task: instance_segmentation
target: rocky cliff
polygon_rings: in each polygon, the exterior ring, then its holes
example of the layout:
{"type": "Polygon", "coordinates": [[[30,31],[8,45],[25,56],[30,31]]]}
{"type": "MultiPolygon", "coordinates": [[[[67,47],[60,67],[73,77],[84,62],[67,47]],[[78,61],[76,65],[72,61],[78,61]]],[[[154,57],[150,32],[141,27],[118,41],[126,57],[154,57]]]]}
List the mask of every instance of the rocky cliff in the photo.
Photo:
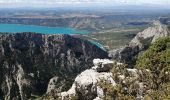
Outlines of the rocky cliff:
{"type": "MultiPolygon", "coordinates": [[[[167,37],[169,32],[166,25],[162,25],[159,21],[155,21],[152,26],[137,34],[135,38],[126,46],[122,48],[110,53],[110,56],[117,60],[99,59],[94,59],[93,62],[94,66],[90,69],[83,71],[82,73],[77,76],[71,88],[67,91],[59,93],[55,95],[51,95],[51,91],[52,91],[54,85],[51,83],[53,85],[49,86],[49,96],[47,96],[48,99],[52,99],[56,97],[57,99],[66,100],[130,100],[141,100],[145,100],[150,91],[152,91],[151,85],[149,80],[148,77],[151,78],[152,72],[150,69],[143,69],[127,68],[130,66],[126,66],[128,65],[122,63],[118,63],[116,60],[127,63],[129,65],[130,65],[135,62],[136,62],[136,56],[143,51],[147,50],[148,47],[159,38],[162,37],[167,37]]],[[[167,76],[162,74],[161,74],[163,76],[167,76]]]]}
{"type": "Polygon", "coordinates": [[[142,32],[140,32],[133,38],[129,44],[122,48],[115,50],[111,51],[109,54],[109,56],[116,60],[120,61],[124,63],[126,63],[130,65],[131,65],[135,62],[136,58],[136,57],[141,51],[145,51],[150,45],[151,44],[157,39],[163,37],[165,37],[169,35],[169,31],[166,25],[164,25],[158,21],[154,21],[151,27],[149,27],[142,32]]]}
{"type": "MultiPolygon", "coordinates": [[[[131,95],[135,95],[136,99],[132,99],[132,100],[136,100],[137,99],[141,100],[141,96],[143,96],[141,92],[143,89],[143,84],[138,81],[139,78],[138,71],[137,69],[133,69],[123,68],[124,65],[115,61],[113,61],[106,59],[94,59],[93,61],[94,65],[95,66],[90,69],[86,70],[77,76],[72,86],[68,91],[59,93],[57,99],[62,100],[129,100],[130,96],[125,99],[126,96],[121,94],[128,93],[131,94],[131,88],[136,89],[134,93],[138,93],[138,95],[134,94],[131,95]],[[134,85],[140,86],[138,88],[132,87],[132,83],[134,85]],[[122,85],[121,87],[118,86],[122,85]],[[104,70],[107,69],[109,70],[104,70]]],[[[50,99],[54,98],[54,96],[51,96],[50,99]]]]}
{"type": "Polygon", "coordinates": [[[89,68],[92,66],[92,62],[94,58],[107,58],[107,53],[99,48],[95,45],[85,40],[80,39],[67,35],[46,35],[30,33],[24,33],[8,34],[2,33],[4,34],[0,34],[0,81],[0,99],[11,100],[26,100],[30,98],[34,98],[38,96],[41,96],[47,92],[48,85],[52,85],[51,82],[55,84],[56,91],[67,90],[72,83],[76,75],[82,71],[89,68]]]}
{"type": "MultiPolygon", "coordinates": [[[[116,84],[112,77],[113,77],[111,72],[110,71],[113,66],[114,62],[107,59],[94,59],[93,61],[94,67],[93,67],[90,69],[86,70],[76,77],[76,78],[73,85],[72,86],[67,92],[63,92],[59,95],[61,95],[61,99],[64,100],[68,99],[67,97],[69,97],[77,95],[79,97],[76,99],[81,100],[92,100],[96,98],[96,100],[101,97],[102,99],[104,96],[104,94],[102,89],[98,84],[100,81],[105,80],[113,86],[117,85],[116,84]],[[109,70],[104,70],[107,69],[109,70]]],[[[71,98],[69,98],[69,100],[71,100],[71,98]]]]}
{"type": "Polygon", "coordinates": [[[168,63],[168,50],[169,46],[166,45],[169,43],[169,38],[157,39],[163,37],[168,37],[169,31],[166,26],[161,24],[158,20],[153,23],[153,26],[146,29],[142,32],[138,33],[134,39],[128,45],[123,48],[111,53],[112,57],[117,60],[130,64],[137,62],[134,68],[129,68],[128,64],[119,63],[115,60],[99,59],[94,59],[93,62],[94,66],[90,69],[86,70],[77,76],[72,86],[69,90],[65,92],[61,92],[59,95],[59,99],[64,100],[121,100],[138,100],[157,99],[159,100],[165,98],[169,98],[169,82],[170,73],[168,63]],[[136,57],[142,51],[146,51],[142,55],[141,59],[140,55],[136,61],[136,57]],[[161,92],[164,91],[164,94],[161,92]]]}

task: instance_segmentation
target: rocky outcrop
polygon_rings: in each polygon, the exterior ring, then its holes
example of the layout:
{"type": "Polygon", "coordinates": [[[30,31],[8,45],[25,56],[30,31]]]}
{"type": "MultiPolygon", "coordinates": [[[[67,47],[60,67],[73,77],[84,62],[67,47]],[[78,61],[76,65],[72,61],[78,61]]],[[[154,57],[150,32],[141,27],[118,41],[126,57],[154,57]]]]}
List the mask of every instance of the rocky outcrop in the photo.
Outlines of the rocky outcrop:
{"type": "Polygon", "coordinates": [[[63,96],[63,100],[64,100],[64,97],[67,97],[67,95],[73,95],[77,94],[80,96],[78,97],[84,98],[81,100],[91,100],[98,96],[99,95],[103,96],[104,95],[101,91],[104,91],[102,90],[100,91],[100,87],[97,86],[97,84],[100,80],[104,79],[108,81],[109,82],[110,82],[114,85],[116,84],[112,78],[112,73],[108,72],[102,72],[100,73],[92,69],[88,69],[90,70],[87,70],[83,72],[78,76],[77,76],[73,85],[71,89],[67,92],[65,92],[61,93],[62,98],[63,96]]]}
{"type": "Polygon", "coordinates": [[[115,50],[111,51],[109,54],[109,56],[116,60],[126,63],[130,65],[132,65],[136,59],[136,57],[139,53],[140,52],[146,50],[149,46],[151,44],[154,42],[155,42],[155,40],[159,38],[168,36],[169,32],[169,31],[166,25],[161,24],[159,21],[154,21],[152,26],[146,29],[142,32],[139,32],[132,40],[129,44],[122,48],[115,50]]]}
{"type": "Polygon", "coordinates": [[[130,45],[137,45],[141,46],[147,43],[152,43],[156,41],[156,39],[161,38],[159,37],[164,37],[168,36],[169,30],[166,28],[168,27],[162,24],[158,21],[154,21],[152,27],[150,27],[146,29],[142,32],[139,32],[130,43],[130,45]]]}
{"type": "Polygon", "coordinates": [[[91,67],[93,63],[93,58],[107,58],[107,53],[99,48],[95,45],[87,41],[67,35],[46,35],[31,33],[25,33],[7,34],[3,33],[5,34],[0,34],[0,73],[0,99],[11,100],[21,100],[19,99],[25,100],[39,96],[43,95],[47,92],[51,91],[51,88],[57,88],[57,91],[66,90],[70,87],[76,75],[81,72],[91,67]]]}
{"type": "MultiPolygon", "coordinates": [[[[133,83],[134,86],[134,84],[140,87],[136,88],[136,91],[134,92],[139,93],[136,95],[136,99],[140,99],[139,100],[143,98],[143,95],[141,91],[143,91],[143,82],[142,84],[139,80],[140,75],[138,74],[141,73],[139,70],[135,69],[122,68],[123,65],[124,64],[113,61],[105,59],[94,59],[93,61],[94,65],[95,66],[90,69],[86,70],[77,76],[72,86],[68,91],[59,93],[59,98],[63,100],[72,100],[72,97],[77,96],[77,99],[75,100],[104,100],[105,97],[106,99],[106,93],[108,87],[109,89],[109,86],[105,87],[106,83],[108,85],[109,83],[110,87],[112,87],[121,86],[119,85],[123,84],[121,89],[125,91],[124,92],[130,91],[131,86],[128,86],[128,85],[133,83]],[[103,67],[104,69],[104,67],[108,68],[107,65],[112,66],[109,71],[102,70],[102,68],[99,72],[97,69],[103,67]],[[103,86],[101,85],[102,83],[103,81],[105,85],[103,86]]],[[[113,96],[117,93],[112,92],[112,96],[111,99],[113,99],[118,98],[113,96]]],[[[113,89],[115,88],[111,88],[113,89]]],[[[114,90],[110,90],[112,91],[114,90]]]]}
{"type": "Polygon", "coordinates": [[[110,71],[110,70],[113,66],[113,61],[107,60],[109,59],[94,59],[93,61],[94,67],[91,68],[95,70],[98,72],[106,72],[110,71]]]}
{"type": "Polygon", "coordinates": [[[122,64],[120,63],[114,63],[114,61],[111,61],[107,59],[94,59],[93,61],[94,67],[93,67],[90,69],[86,70],[76,77],[76,78],[73,85],[72,86],[67,92],[63,92],[60,94],[63,100],[65,100],[66,97],[70,97],[76,95],[78,95],[78,97],[81,97],[81,100],[99,100],[96,98],[100,98],[99,99],[104,97],[103,89],[99,86],[98,85],[99,82],[103,80],[107,81],[107,83],[111,83],[114,87],[116,84],[112,77],[112,73],[110,71],[113,66],[113,64],[122,64]],[[106,72],[105,68],[108,69],[106,72]]]}

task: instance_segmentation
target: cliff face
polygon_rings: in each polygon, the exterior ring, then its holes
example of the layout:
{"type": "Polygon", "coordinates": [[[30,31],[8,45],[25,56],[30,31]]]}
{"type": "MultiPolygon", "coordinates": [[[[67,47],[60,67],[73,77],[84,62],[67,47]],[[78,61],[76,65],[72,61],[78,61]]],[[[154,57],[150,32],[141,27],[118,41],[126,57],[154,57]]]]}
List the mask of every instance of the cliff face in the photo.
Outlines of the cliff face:
{"type": "Polygon", "coordinates": [[[92,62],[94,58],[107,58],[107,53],[96,46],[87,41],[83,40],[67,35],[46,35],[30,33],[19,33],[17,34],[0,34],[0,81],[0,99],[11,100],[18,100],[20,99],[25,100],[29,98],[33,98],[37,96],[40,96],[47,92],[47,88],[52,79],[54,84],[55,83],[54,87],[57,88],[57,91],[68,89],[77,74],[92,66],[92,62]]]}
{"type": "MultiPolygon", "coordinates": [[[[158,37],[163,37],[168,36],[168,31],[167,31],[163,29],[162,32],[158,33],[152,33],[150,34],[144,33],[150,30],[150,28],[145,30],[145,31],[140,33],[130,42],[129,47],[124,47],[121,52],[121,57],[127,57],[125,58],[121,58],[123,59],[132,61],[132,59],[137,62],[137,63],[134,68],[127,68],[127,66],[122,63],[105,59],[93,59],[94,67],[91,69],[86,70],[76,77],[76,78],[73,85],[72,86],[68,91],[59,93],[58,95],[59,99],[66,100],[73,100],[71,99],[78,100],[130,100],[128,99],[137,100],[145,100],[149,98],[160,98],[158,99],[168,98],[168,97],[170,93],[167,88],[168,88],[170,80],[170,72],[168,69],[169,67],[167,62],[169,57],[168,53],[169,46],[166,45],[170,43],[170,38],[159,39],[155,41],[158,37]],[[140,56],[139,56],[137,60],[134,60],[135,56],[139,54],[141,50],[147,50],[140,56]],[[142,43],[154,43],[148,49],[142,47],[146,44],[142,43]],[[137,39],[138,37],[146,39],[146,41],[142,42],[140,42],[140,39],[137,39]],[[147,39],[147,37],[152,39],[149,42],[147,39]],[[165,95],[161,93],[164,91],[165,95]],[[166,87],[165,89],[162,87],[166,87]]],[[[50,98],[54,98],[53,96],[49,96],[50,98]]],[[[145,45],[149,47],[149,44],[145,45]]]]}
{"type": "Polygon", "coordinates": [[[150,27],[149,27],[142,32],[139,32],[132,40],[128,45],[120,49],[115,50],[110,52],[109,56],[112,57],[112,58],[122,62],[126,63],[130,65],[133,64],[136,59],[136,56],[142,51],[146,50],[149,46],[151,44],[154,42],[155,42],[155,40],[159,38],[168,36],[169,32],[169,31],[166,25],[161,24],[159,21],[154,21],[152,26],[150,27]]]}

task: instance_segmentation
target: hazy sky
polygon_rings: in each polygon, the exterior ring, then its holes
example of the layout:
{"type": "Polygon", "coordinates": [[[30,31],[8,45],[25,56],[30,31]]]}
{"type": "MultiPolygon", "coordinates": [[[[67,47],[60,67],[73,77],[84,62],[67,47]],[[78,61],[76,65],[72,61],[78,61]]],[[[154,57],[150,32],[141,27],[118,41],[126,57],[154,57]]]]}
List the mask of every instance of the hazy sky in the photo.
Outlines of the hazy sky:
{"type": "Polygon", "coordinates": [[[0,7],[18,7],[22,6],[21,7],[29,6],[42,7],[40,6],[47,7],[53,7],[64,6],[68,6],[79,5],[80,7],[80,4],[84,6],[87,5],[87,6],[90,5],[112,5],[110,6],[119,5],[157,5],[162,6],[166,7],[165,6],[169,7],[170,5],[170,0],[0,0],[0,7]]]}

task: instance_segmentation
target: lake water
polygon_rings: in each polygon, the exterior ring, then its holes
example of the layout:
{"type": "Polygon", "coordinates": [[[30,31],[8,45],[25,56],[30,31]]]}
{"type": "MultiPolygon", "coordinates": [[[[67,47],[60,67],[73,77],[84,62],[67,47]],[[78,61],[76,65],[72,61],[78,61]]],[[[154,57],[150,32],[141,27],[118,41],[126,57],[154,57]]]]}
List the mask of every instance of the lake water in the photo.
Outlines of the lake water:
{"type": "Polygon", "coordinates": [[[77,30],[73,28],[68,28],[54,27],[38,26],[33,25],[29,25],[15,24],[0,24],[0,32],[7,32],[12,33],[27,32],[33,32],[37,33],[50,34],[87,34],[90,32],[83,30],[77,30]]]}
{"type": "Polygon", "coordinates": [[[105,51],[107,51],[103,46],[103,45],[99,43],[94,41],[90,41],[90,42],[100,48],[105,51]]]}
{"type": "MultiPolygon", "coordinates": [[[[46,34],[87,34],[90,32],[83,30],[77,30],[73,28],[66,28],[52,27],[40,26],[30,25],[14,24],[0,24],[0,32],[14,33],[27,32],[32,32],[46,34]]],[[[92,44],[94,44],[100,48],[104,50],[105,50],[103,46],[99,43],[94,41],[91,41],[92,44]]]]}

